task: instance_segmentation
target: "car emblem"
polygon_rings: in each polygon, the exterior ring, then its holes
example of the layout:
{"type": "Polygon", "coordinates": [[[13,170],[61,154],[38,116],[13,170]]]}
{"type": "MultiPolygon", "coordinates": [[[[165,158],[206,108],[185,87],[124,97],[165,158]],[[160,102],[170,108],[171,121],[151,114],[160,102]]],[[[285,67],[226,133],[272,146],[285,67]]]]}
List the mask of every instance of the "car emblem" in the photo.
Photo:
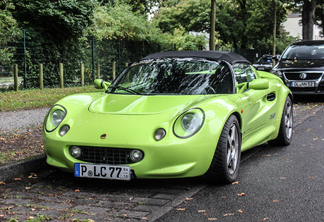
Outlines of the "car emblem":
{"type": "Polygon", "coordinates": [[[307,75],[306,73],[302,73],[299,75],[300,79],[306,79],[307,75]]]}
{"type": "Polygon", "coordinates": [[[107,134],[103,134],[99,137],[102,139],[105,139],[109,136],[107,134]]]}

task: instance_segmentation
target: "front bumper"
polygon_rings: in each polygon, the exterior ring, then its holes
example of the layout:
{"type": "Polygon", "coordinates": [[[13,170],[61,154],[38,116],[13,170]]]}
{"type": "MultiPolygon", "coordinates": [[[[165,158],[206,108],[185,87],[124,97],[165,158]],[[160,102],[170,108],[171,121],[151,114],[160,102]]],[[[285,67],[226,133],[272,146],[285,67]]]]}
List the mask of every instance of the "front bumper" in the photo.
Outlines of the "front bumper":
{"type": "Polygon", "coordinates": [[[88,130],[85,126],[83,131],[80,127],[71,127],[71,129],[65,136],[61,137],[58,133],[58,129],[52,132],[47,132],[43,129],[43,142],[48,164],[64,171],[74,173],[74,163],[85,163],[70,156],[69,149],[72,146],[107,147],[121,149],[138,149],[144,151],[144,157],[140,162],[128,164],[134,172],[137,178],[170,178],[193,177],[203,175],[208,169],[213,158],[219,136],[221,132],[222,122],[221,119],[215,123],[220,126],[220,131],[212,134],[207,123],[202,127],[198,133],[191,137],[185,139],[177,138],[172,132],[172,126],[166,127],[167,131],[167,136],[160,141],[155,141],[152,135],[155,130],[139,130],[135,128],[128,127],[123,129],[105,127],[105,129],[98,127],[88,130]],[[105,131],[108,135],[107,139],[101,139],[100,136],[105,131]]]}

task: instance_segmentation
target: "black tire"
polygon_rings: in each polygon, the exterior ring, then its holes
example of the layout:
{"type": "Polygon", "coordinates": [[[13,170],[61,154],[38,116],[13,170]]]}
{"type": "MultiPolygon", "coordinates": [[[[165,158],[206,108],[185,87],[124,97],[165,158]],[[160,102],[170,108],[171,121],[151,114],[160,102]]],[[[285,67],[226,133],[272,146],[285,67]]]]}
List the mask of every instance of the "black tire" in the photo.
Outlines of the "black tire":
{"type": "Polygon", "coordinates": [[[293,104],[291,98],[288,96],[287,96],[281,119],[279,132],[277,138],[267,142],[272,146],[286,146],[290,144],[291,142],[293,131],[293,104]]]}
{"type": "Polygon", "coordinates": [[[234,115],[231,115],[226,122],[223,129],[218,142],[213,159],[209,168],[205,175],[207,180],[215,183],[224,184],[235,182],[237,178],[241,157],[241,143],[242,139],[241,138],[240,127],[239,123],[237,119],[234,115]]]}

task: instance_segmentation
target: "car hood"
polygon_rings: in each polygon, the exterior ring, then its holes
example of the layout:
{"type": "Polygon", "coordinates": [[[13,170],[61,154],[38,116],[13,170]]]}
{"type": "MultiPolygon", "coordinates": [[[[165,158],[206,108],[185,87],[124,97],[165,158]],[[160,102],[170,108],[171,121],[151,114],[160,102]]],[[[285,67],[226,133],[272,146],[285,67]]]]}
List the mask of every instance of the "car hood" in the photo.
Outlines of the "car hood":
{"type": "Polygon", "coordinates": [[[324,60],[282,60],[278,63],[277,68],[283,69],[286,68],[315,68],[324,67],[324,60]]]}
{"type": "Polygon", "coordinates": [[[169,111],[174,110],[183,110],[188,107],[192,107],[196,104],[204,100],[206,96],[202,95],[197,95],[175,96],[169,95],[167,96],[155,95],[148,96],[134,95],[112,94],[107,94],[96,99],[91,103],[89,107],[89,111],[95,113],[106,113],[121,114],[125,115],[130,114],[130,115],[139,114],[151,114],[169,111]]]}

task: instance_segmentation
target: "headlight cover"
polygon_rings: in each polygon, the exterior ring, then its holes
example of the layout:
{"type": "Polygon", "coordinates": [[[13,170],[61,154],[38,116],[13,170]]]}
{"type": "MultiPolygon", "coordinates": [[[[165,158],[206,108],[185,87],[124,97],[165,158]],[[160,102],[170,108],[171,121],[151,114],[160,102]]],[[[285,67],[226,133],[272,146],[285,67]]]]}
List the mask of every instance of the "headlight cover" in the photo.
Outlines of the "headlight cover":
{"type": "Polygon", "coordinates": [[[49,112],[47,116],[46,125],[45,124],[46,131],[51,132],[55,130],[58,127],[65,117],[67,112],[65,108],[63,106],[59,105],[54,105],[49,112]]]}
{"type": "Polygon", "coordinates": [[[180,138],[187,138],[192,136],[199,131],[203,124],[204,123],[205,115],[202,109],[198,108],[194,108],[187,111],[181,114],[176,120],[173,126],[173,131],[175,135],[176,136],[180,138]]]}
{"type": "Polygon", "coordinates": [[[278,77],[282,78],[283,76],[281,71],[277,70],[271,70],[271,73],[278,76],[278,77]]]}

